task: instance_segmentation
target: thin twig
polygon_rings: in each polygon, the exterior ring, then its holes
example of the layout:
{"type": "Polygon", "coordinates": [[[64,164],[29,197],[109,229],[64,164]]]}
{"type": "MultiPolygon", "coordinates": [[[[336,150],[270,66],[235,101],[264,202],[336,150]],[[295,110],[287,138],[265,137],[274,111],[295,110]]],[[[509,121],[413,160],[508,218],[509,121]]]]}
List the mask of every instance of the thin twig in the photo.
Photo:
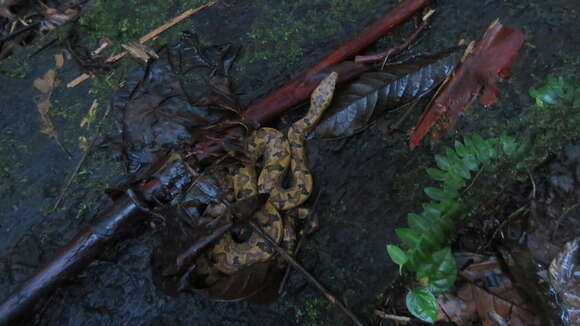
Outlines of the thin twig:
{"type": "Polygon", "coordinates": [[[265,240],[286,260],[295,268],[302,273],[306,280],[312,284],[332,303],[337,306],[358,326],[362,326],[364,325],[353,312],[348,309],[341,301],[334,296],[311,274],[302,267],[295,259],[276,243],[276,241],[270,237],[267,233],[263,231],[261,227],[249,220],[249,224],[256,233],[265,240]]]}
{"type": "Polygon", "coordinates": [[[476,182],[478,178],[484,170],[484,167],[482,167],[477,173],[470,184],[466,187],[464,191],[462,191],[462,195],[467,193],[475,183],[476,182]]]}
{"type": "Polygon", "coordinates": [[[386,319],[393,320],[397,322],[405,323],[405,324],[410,322],[411,320],[411,318],[410,317],[394,315],[392,314],[388,314],[378,309],[374,311],[374,313],[375,315],[382,319],[386,319]]]}
{"type": "Polygon", "coordinates": [[[9,40],[23,33],[27,32],[40,25],[40,22],[34,22],[36,23],[27,26],[11,33],[0,39],[0,44],[4,43],[4,42],[9,40]]]}
{"type": "MultiPolygon", "coordinates": [[[[187,10],[178,16],[173,18],[168,22],[156,28],[152,31],[144,35],[139,39],[139,43],[142,44],[156,37],[160,34],[167,30],[196,13],[206,8],[214,5],[218,1],[216,0],[205,4],[197,8],[187,10]]],[[[80,75],[66,85],[69,89],[77,86],[91,77],[89,74],[85,73],[80,75]]],[[[129,53],[126,51],[117,54],[110,57],[105,60],[106,63],[113,63],[125,57],[129,53]]]]}
{"type": "Polygon", "coordinates": [[[492,235],[487,243],[484,248],[489,248],[491,244],[496,237],[498,232],[508,223],[512,221],[514,217],[518,216],[520,213],[524,213],[527,209],[527,206],[522,206],[515,211],[513,212],[503,221],[498,226],[494,231],[492,235]]]}
{"type": "Polygon", "coordinates": [[[66,192],[79,172],[82,166],[88,157],[93,147],[96,142],[97,137],[94,137],[91,141],[87,149],[77,164],[73,172],[69,177],[58,198],[53,207],[53,210],[56,210],[59,206],[64,198],[66,192]]]}
{"type": "Polygon", "coordinates": [[[428,22],[428,18],[432,15],[428,15],[409,37],[406,38],[404,42],[394,47],[382,52],[376,54],[356,56],[354,61],[357,63],[365,63],[382,61],[381,71],[383,69],[388,59],[393,57],[397,55],[407,48],[411,46],[411,44],[415,42],[422,31],[426,28],[428,22]]]}
{"type": "Polygon", "coordinates": [[[393,131],[400,130],[400,127],[403,122],[416,107],[420,100],[418,99],[417,99],[413,102],[412,102],[410,106],[397,121],[389,127],[389,128],[391,132],[393,131]]]}

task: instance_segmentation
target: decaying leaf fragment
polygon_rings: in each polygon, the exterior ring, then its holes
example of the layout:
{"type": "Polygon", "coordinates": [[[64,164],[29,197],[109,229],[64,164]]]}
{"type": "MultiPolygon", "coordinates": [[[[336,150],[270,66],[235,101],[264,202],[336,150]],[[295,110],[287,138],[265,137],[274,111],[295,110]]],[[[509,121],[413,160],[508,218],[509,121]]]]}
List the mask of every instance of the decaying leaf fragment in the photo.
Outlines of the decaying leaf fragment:
{"type": "Polygon", "coordinates": [[[498,88],[495,82],[496,77],[506,78],[510,67],[516,58],[519,50],[524,43],[524,35],[520,30],[504,26],[497,19],[490,26],[482,38],[466,56],[462,64],[457,67],[444,85],[438,90],[437,94],[420,118],[410,137],[409,145],[411,149],[415,148],[425,136],[433,125],[437,126],[432,135],[432,140],[438,140],[455,124],[481,92],[480,103],[485,106],[490,106],[497,100],[498,88]]]}
{"type": "Polygon", "coordinates": [[[37,109],[40,114],[41,124],[41,132],[53,140],[66,152],[66,151],[60,142],[58,136],[51,119],[50,118],[49,112],[52,107],[51,98],[53,90],[58,83],[57,76],[57,71],[63,67],[64,63],[64,58],[62,54],[55,55],[55,67],[47,71],[44,76],[36,79],[33,83],[34,87],[41,92],[37,102],[37,109]]]}
{"type": "Polygon", "coordinates": [[[133,57],[146,63],[152,58],[155,59],[159,59],[158,54],[154,50],[143,44],[138,43],[132,42],[128,44],[122,44],[121,46],[133,57]]]}
{"type": "Polygon", "coordinates": [[[551,285],[555,288],[567,313],[567,318],[568,326],[580,325],[580,237],[566,243],[562,249],[551,263],[549,268],[551,285]]]}
{"type": "Polygon", "coordinates": [[[186,33],[178,44],[160,51],[161,60],[151,60],[146,68],[135,73],[117,93],[114,100],[112,111],[122,134],[122,154],[127,164],[128,171],[133,175],[172,150],[180,150],[190,147],[201,138],[201,134],[205,132],[201,127],[207,127],[232,116],[238,106],[231,88],[229,71],[236,55],[235,49],[230,46],[220,46],[202,47],[194,34],[186,33]]]}
{"type": "Polygon", "coordinates": [[[438,309],[438,321],[452,322],[459,326],[466,325],[472,325],[472,322],[477,321],[484,326],[508,325],[513,326],[525,326],[540,325],[538,318],[532,313],[532,309],[527,305],[512,284],[511,280],[502,270],[499,262],[496,257],[489,257],[468,253],[462,253],[455,256],[460,261],[474,261],[460,271],[463,281],[455,294],[445,293],[437,297],[438,309]]]}
{"type": "Polygon", "coordinates": [[[41,29],[51,30],[56,27],[71,21],[79,15],[79,11],[75,9],[69,8],[63,11],[60,11],[54,8],[46,8],[41,14],[45,18],[42,22],[41,29]]]}
{"type": "Polygon", "coordinates": [[[316,137],[321,138],[331,138],[349,136],[365,128],[375,118],[386,111],[398,108],[410,103],[414,100],[427,94],[447,77],[459,62],[463,51],[463,47],[456,47],[431,55],[423,55],[415,57],[400,63],[387,65],[383,72],[370,72],[362,74],[360,78],[342,89],[338,89],[338,94],[332,105],[325,113],[322,120],[316,128],[316,137]]]}

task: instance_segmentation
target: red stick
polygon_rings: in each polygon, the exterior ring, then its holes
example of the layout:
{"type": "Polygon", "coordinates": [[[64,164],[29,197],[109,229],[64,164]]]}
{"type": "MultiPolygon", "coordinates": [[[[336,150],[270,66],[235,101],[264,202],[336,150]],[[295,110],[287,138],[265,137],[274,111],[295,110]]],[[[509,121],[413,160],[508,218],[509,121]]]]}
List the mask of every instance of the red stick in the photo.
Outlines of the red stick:
{"type": "MultiPolygon", "coordinates": [[[[308,70],[300,74],[281,88],[260,99],[248,107],[243,115],[245,119],[255,121],[261,124],[268,123],[280,117],[290,109],[308,98],[320,80],[325,77],[327,72],[335,71],[339,72],[339,82],[354,78],[368,70],[367,66],[356,64],[346,64],[342,67],[337,65],[352,57],[389,32],[392,28],[405,21],[431,2],[431,0],[406,0],[391,10],[387,14],[332,52],[308,70]]],[[[213,140],[198,143],[195,149],[197,160],[206,160],[222,148],[221,144],[213,140]]]]}
{"type": "Polygon", "coordinates": [[[317,85],[318,84],[312,81],[312,77],[330,67],[351,58],[365,48],[385,35],[395,26],[405,21],[414,15],[418,11],[427,5],[432,0],[407,0],[390,10],[387,14],[371,25],[367,27],[353,38],[342,45],[320,61],[314,66],[296,77],[281,88],[273,92],[249,106],[245,112],[243,117],[262,123],[267,123],[276,119],[285,113],[292,107],[306,100],[317,85]]]}

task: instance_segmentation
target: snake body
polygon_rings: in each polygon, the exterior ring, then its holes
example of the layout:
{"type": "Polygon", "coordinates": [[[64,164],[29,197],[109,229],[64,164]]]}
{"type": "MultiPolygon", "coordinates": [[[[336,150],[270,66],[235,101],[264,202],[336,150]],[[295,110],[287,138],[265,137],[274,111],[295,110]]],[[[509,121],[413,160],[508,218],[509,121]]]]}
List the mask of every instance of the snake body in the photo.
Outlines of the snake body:
{"type": "MultiPolygon", "coordinates": [[[[235,169],[232,177],[235,199],[239,200],[258,194],[269,194],[269,199],[264,206],[257,211],[252,218],[268,234],[285,249],[292,250],[296,242],[296,235],[293,218],[287,216],[283,219],[279,212],[291,209],[304,203],[312,193],[313,183],[312,175],[308,168],[304,145],[305,136],[313,129],[325,110],[331,103],[338,75],[334,72],[323,79],[311,95],[310,106],[306,115],[290,126],[287,138],[278,130],[271,128],[260,128],[250,135],[246,150],[250,160],[235,169]],[[290,187],[284,188],[283,183],[289,169],[291,178],[290,187]],[[256,165],[262,157],[263,167],[258,177],[256,171],[256,165]]],[[[210,253],[216,269],[226,274],[232,274],[246,266],[269,260],[275,252],[260,236],[253,232],[246,241],[237,241],[232,234],[227,233],[216,244],[210,253]]]]}

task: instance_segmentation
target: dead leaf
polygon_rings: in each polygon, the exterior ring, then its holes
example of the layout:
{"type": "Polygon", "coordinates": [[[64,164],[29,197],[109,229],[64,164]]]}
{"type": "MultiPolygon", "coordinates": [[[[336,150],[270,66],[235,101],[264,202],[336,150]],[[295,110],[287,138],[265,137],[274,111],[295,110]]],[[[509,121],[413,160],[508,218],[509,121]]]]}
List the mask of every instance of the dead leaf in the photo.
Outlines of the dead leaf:
{"type": "Polygon", "coordinates": [[[275,300],[278,296],[278,288],[283,276],[283,272],[280,268],[276,260],[272,260],[266,262],[254,264],[236,273],[222,278],[207,288],[196,289],[196,292],[206,295],[210,299],[218,301],[237,301],[248,300],[257,303],[269,303],[275,300]],[[275,291],[270,290],[275,289],[275,291]]]}
{"type": "Polygon", "coordinates": [[[155,59],[159,59],[158,54],[152,49],[143,44],[138,43],[132,42],[128,44],[122,44],[121,46],[133,57],[146,63],[152,58],[155,59]]]}
{"type": "Polygon", "coordinates": [[[81,151],[85,152],[90,148],[89,143],[86,137],[82,136],[79,136],[79,148],[81,151]]]}
{"type": "Polygon", "coordinates": [[[458,283],[458,291],[454,294],[448,293],[437,296],[438,310],[437,321],[450,321],[460,326],[465,325],[471,325],[473,321],[478,321],[484,326],[495,326],[499,325],[522,326],[540,325],[538,318],[533,314],[531,309],[513,286],[511,280],[502,270],[496,257],[489,257],[468,253],[456,254],[458,261],[473,261],[459,272],[463,281],[458,283]]]}
{"type": "Polygon", "coordinates": [[[225,74],[233,60],[230,47],[201,47],[191,35],[182,42],[161,53],[161,59],[150,62],[149,66],[135,74],[117,93],[114,100],[113,111],[120,130],[123,134],[123,157],[131,174],[134,174],[171,150],[179,150],[192,147],[202,136],[210,132],[199,128],[212,125],[233,115],[236,102],[232,91],[226,91],[230,84],[225,74]],[[220,88],[211,82],[220,79],[220,88]],[[230,94],[229,98],[224,93],[230,94]]]}
{"type": "Polygon", "coordinates": [[[58,136],[51,119],[49,111],[53,107],[51,100],[52,92],[58,83],[57,76],[57,70],[63,67],[64,63],[64,58],[62,54],[54,55],[55,61],[55,68],[47,71],[44,76],[34,80],[33,84],[35,88],[42,92],[37,101],[37,108],[40,115],[41,125],[41,132],[57,143],[58,146],[69,156],[71,156],[59,140],[58,136]]]}
{"type": "Polygon", "coordinates": [[[83,118],[80,123],[80,127],[83,128],[81,127],[87,126],[87,129],[91,129],[90,128],[91,123],[95,121],[96,117],[96,113],[99,105],[98,100],[94,99],[88,111],[87,116],[83,117],[83,118]]]}
{"type": "Polygon", "coordinates": [[[418,56],[401,63],[386,66],[384,71],[363,73],[359,79],[345,87],[337,90],[337,95],[331,107],[325,112],[321,121],[316,128],[316,137],[321,138],[332,138],[349,136],[366,128],[371,121],[386,111],[395,109],[408,104],[412,101],[425,95],[445,79],[459,62],[463,51],[462,46],[445,50],[433,55],[424,55],[418,56]]]}
{"type": "Polygon", "coordinates": [[[431,138],[434,141],[439,139],[463,116],[470,105],[478,96],[481,91],[480,103],[485,106],[491,105],[496,101],[499,90],[494,80],[498,77],[507,78],[510,66],[514,61],[524,41],[524,35],[520,30],[504,26],[496,20],[490,26],[482,38],[467,55],[465,59],[453,72],[449,79],[440,88],[428,107],[421,116],[411,135],[409,145],[412,150],[419,144],[431,128],[436,125],[431,138]]]}
{"type": "Polygon", "coordinates": [[[36,88],[44,94],[48,94],[53,90],[56,79],[56,71],[53,69],[51,69],[46,72],[44,76],[34,80],[33,84],[35,88],[36,88]]]}

